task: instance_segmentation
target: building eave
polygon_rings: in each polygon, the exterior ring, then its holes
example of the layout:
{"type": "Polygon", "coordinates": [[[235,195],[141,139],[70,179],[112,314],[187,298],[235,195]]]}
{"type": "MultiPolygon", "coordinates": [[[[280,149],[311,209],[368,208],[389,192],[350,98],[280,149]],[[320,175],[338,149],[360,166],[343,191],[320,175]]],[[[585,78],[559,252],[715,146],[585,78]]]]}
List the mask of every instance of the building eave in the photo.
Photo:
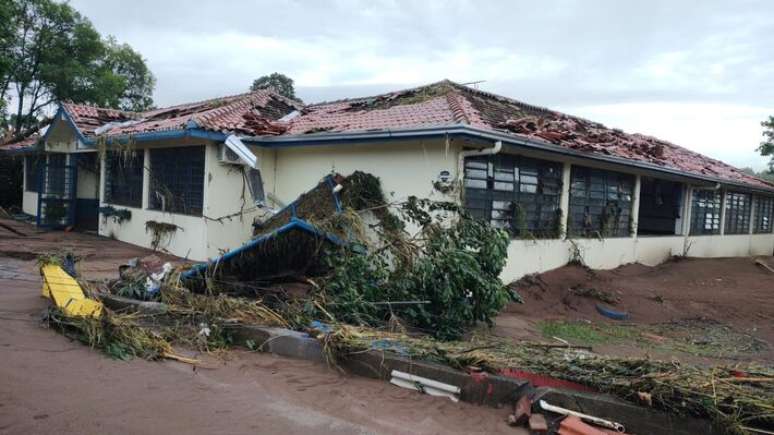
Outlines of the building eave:
{"type": "Polygon", "coordinates": [[[418,128],[376,130],[352,132],[327,132],[299,135],[273,136],[257,136],[241,137],[242,141],[249,144],[273,148],[324,145],[334,143],[355,143],[388,141],[406,139],[418,139],[434,137],[466,137],[482,140],[502,141],[506,144],[587,161],[601,162],[623,168],[635,168],[643,171],[669,175],[701,182],[705,184],[719,184],[752,192],[774,194],[774,187],[766,188],[713,176],[697,174],[646,162],[635,161],[619,157],[594,154],[571,149],[545,141],[507,133],[478,128],[463,124],[433,126],[418,128]]]}

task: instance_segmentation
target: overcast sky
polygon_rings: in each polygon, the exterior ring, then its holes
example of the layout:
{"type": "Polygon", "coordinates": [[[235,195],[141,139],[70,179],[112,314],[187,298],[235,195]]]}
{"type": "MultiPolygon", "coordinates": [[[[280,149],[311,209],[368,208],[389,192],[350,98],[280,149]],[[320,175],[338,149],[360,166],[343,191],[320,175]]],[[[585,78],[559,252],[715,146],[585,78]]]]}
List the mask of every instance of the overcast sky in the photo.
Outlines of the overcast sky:
{"type": "Polygon", "coordinates": [[[365,95],[433,82],[446,78],[459,82],[482,81],[479,88],[580,116],[629,131],[651,134],[739,166],[764,167],[767,160],[754,151],[761,139],[760,122],[774,113],[774,1],[754,1],[594,1],[590,0],[544,1],[369,1],[132,0],[71,0],[71,4],[90,19],[102,34],[112,34],[141,52],[158,80],[155,101],[161,106],[246,91],[255,77],[278,71],[296,80],[297,92],[306,102],[365,95]]]}

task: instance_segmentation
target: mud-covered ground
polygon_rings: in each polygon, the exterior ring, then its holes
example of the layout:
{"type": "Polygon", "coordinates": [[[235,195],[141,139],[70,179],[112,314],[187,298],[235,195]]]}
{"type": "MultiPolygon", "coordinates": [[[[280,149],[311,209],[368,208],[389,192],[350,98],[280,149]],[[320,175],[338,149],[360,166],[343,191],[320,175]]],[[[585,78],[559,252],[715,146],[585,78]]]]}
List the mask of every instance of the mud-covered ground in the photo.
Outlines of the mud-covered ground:
{"type": "MultiPolygon", "coordinates": [[[[771,364],[774,360],[774,274],[756,264],[753,258],[688,259],[670,261],[655,267],[634,264],[607,271],[595,271],[579,266],[566,266],[543,274],[530,276],[511,284],[525,299],[525,304],[510,304],[497,319],[494,335],[516,339],[539,339],[558,343],[557,337],[575,344],[591,345],[595,352],[627,356],[651,356],[656,358],[709,363],[732,363],[736,361],[752,361],[771,364]],[[597,303],[629,315],[628,320],[609,320],[597,311],[597,303]]],[[[774,257],[756,257],[768,264],[774,266],[774,257]]]]}
{"type": "Polygon", "coordinates": [[[0,434],[256,434],[350,434],[373,433],[400,434],[484,434],[493,433],[526,434],[523,430],[510,427],[504,422],[509,410],[485,408],[428,396],[396,387],[388,383],[347,375],[320,365],[258,353],[234,350],[217,356],[197,355],[205,363],[195,369],[190,365],[170,361],[152,362],[135,359],[127,362],[115,360],[42,326],[40,319],[47,302],[40,297],[41,284],[35,261],[38,252],[67,249],[82,257],[80,272],[90,279],[117,278],[117,266],[132,257],[170,259],[134,246],[108,239],[76,233],[38,232],[32,226],[9,222],[28,236],[19,236],[0,228],[0,434]]]}

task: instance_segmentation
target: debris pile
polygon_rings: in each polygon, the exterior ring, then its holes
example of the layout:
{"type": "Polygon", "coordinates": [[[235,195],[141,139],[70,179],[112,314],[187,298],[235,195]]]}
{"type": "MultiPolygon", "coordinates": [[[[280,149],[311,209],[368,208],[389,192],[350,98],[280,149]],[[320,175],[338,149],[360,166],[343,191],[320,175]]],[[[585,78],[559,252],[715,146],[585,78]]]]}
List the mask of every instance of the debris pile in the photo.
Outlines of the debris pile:
{"type": "Polygon", "coordinates": [[[390,324],[426,331],[439,338],[457,338],[478,322],[490,322],[509,299],[518,299],[498,278],[505,264],[508,240],[507,234],[471,218],[456,204],[423,200],[411,197],[404,201],[387,204],[378,178],[364,172],[356,172],[346,177],[336,174],[326,176],[319,184],[265,222],[256,226],[256,238],[242,247],[183,275],[188,285],[200,291],[263,296],[272,285],[294,282],[307,283],[310,287],[306,300],[296,301],[266,300],[275,304],[273,308],[290,313],[294,324],[307,325],[313,320],[336,321],[358,325],[382,326],[390,324]],[[413,235],[406,230],[408,223],[419,229],[413,235]]]}
{"type": "Polygon", "coordinates": [[[492,373],[500,373],[514,367],[524,370],[578,383],[644,405],[676,414],[683,414],[712,419],[728,428],[730,433],[744,433],[742,426],[769,427],[774,423],[774,369],[759,366],[737,367],[720,366],[711,368],[645,359],[631,359],[600,356],[581,349],[511,343],[488,337],[474,337],[467,341],[441,341],[399,333],[347,326],[340,326],[326,335],[327,348],[341,358],[348,354],[373,349],[373,343],[388,343],[395,348],[400,348],[406,357],[437,362],[465,371],[472,367],[492,373]]]}

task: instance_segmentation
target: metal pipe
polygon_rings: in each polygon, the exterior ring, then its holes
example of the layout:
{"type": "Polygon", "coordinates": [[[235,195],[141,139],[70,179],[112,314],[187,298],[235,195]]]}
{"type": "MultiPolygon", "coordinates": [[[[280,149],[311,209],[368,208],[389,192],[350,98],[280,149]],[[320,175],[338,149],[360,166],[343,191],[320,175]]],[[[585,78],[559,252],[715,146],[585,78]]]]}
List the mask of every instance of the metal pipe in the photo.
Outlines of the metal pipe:
{"type": "Polygon", "coordinates": [[[547,411],[569,416],[574,416],[580,418],[580,419],[600,426],[609,428],[621,433],[625,432],[625,428],[622,424],[586,414],[560,407],[548,404],[544,399],[539,401],[541,408],[547,411]]]}
{"type": "Polygon", "coordinates": [[[502,141],[497,140],[492,147],[476,150],[460,151],[458,161],[457,176],[457,180],[460,181],[464,178],[464,169],[465,159],[469,157],[481,156],[494,155],[498,153],[502,150],[502,141]]]}

